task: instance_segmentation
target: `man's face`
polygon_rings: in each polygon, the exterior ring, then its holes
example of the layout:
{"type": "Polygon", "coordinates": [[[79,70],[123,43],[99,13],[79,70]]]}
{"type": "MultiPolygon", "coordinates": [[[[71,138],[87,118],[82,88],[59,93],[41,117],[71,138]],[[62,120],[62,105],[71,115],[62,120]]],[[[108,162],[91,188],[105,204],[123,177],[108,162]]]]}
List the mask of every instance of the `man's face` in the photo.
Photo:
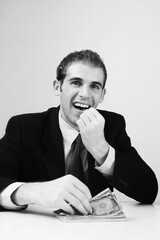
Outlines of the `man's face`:
{"type": "Polygon", "coordinates": [[[78,129],[76,122],[79,118],[83,111],[91,107],[97,108],[98,104],[103,101],[104,96],[105,92],[105,89],[103,89],[104,79],[104,74],[102,68],[98,68],[87,63],[79,62],[75,62],[68,67],[65,78],[62,85],[58,82],[59,86],[60,96],[60,110],[62,118],[70,125],[75,128],[78,129]]]}

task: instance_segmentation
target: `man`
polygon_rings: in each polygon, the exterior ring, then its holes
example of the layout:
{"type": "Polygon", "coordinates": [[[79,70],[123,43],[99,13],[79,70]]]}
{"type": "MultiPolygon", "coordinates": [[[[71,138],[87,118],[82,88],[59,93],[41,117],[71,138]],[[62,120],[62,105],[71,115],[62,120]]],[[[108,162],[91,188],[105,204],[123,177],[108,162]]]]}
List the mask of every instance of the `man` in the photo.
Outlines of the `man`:
{"type": "MultiPolygon", "coordinates": [[[[45,112],[32,114],[25,114],[11,118],[7,126],[6,133],[0,142],[0,199],[1,209],[15,209],[24,208],[30,204],[37,204],[55,209],[61,209],[71,214],[74,214],[74,208],[84,215],[91,213],[92,211],[89,201],[94,195],[108,187],[112,190],[115,188],[130,197],[142,203],[153,203],[156,197],[158,189],[157,181],[154,173],[151,169],[141,158],[136,151],[131,145],[130,139],[125,130],[125,120],[121,115],[107,111],[97,110],[98,104],[102,102],[106,91],[105,86],[107,75],[105,65],[98,54],[89,50],[74,52],[65,57],[57,68],[57,78],[53,84],[55,94],[60,96],[60,106],[57,108],[52,108],[45,112]],[[78,179],[75,168],[77,165],[73,169],[71,161],[69,157],[72,152],[72,147],[77,135],[81,137],[83,148],[80,153],[81,159],[81,165],[83,173],[83,180],[78,179]]],[[[80,158],[76,157],[73,163],[80,158]]]]}

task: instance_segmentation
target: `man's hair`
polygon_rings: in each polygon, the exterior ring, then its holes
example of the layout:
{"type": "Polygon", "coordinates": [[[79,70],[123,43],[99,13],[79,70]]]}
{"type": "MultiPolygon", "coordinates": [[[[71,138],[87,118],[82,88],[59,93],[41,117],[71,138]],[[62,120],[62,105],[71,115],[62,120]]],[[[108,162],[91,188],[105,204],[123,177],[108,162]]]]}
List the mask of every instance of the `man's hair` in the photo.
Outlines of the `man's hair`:
{"type": "Polygon", "coordinates": [[[65,77],[66,77],[66,73],[68,68],[72,63],[77,62],[81,62],[88,63],[98,68],[102,68],[104,75],[104,81],[103,88],[104,88],[107,78],[107,71],[102,59],[101,58],[97,53],[90,50],[82,50],[80,51],[76,51],[69,54],[62,60],[57,68],[57,80],[62,82],[62,84],[65,77]]]}

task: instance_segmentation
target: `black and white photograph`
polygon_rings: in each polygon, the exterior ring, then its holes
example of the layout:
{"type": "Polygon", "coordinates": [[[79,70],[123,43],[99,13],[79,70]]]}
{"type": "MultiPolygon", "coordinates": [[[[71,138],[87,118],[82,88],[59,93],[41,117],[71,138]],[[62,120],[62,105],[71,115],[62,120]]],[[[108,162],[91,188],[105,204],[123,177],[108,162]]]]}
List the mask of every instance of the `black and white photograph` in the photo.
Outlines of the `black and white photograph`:
{"type": "Polygon", "coordinates": [[[0,0],[0,226],[1,240],[39,240],[44,239],[69,240],[112,239],[133,240],[137,239],[158,240],[160,235],[160,195],[159,191],[160,171],[160,92],[160,0],[155,0],[0,0]]]}

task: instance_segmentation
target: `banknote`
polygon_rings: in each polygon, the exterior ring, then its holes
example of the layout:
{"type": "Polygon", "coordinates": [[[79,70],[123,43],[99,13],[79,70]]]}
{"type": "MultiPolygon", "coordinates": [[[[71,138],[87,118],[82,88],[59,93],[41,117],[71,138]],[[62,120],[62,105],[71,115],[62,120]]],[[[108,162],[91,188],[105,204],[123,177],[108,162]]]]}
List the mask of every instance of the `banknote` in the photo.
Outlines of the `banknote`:
{"type": "Polygon", "coordinates": [[[115,194],[113,193],[115,192],[113,192],[108,188],[104,190],[93,197],[92,200],[98,199],[103,196],[111,196],[115,198],[116,198],[115,194]]]}
{"type": "Polygon", "coordinates": [[[122,207],[118,201],[114,193],[108,188],[106,189],[95,196],[90,200],[90,204],[92,208],[92,214],[85,216],[81,214],[75,209],[74,210],[75,214],[74,215],[70,215],[67,213],[61,210],[54,211],[54,213],[60,220],[65,221],[93,221],[118,220],[122,219],[124,220],[127,218],[126,217],[123,211],[122,207]]]}
{"type": "Polygon", "coordinates": [[[109,215],[109,214],[111,215],[116,214],[121,211],[121,208],[117,201],[113,197],[109,196],[110,197],[104,196],[98,199],[92,200],[91,199],[90,204],[92,208],[92,214],[95,215],[109,215]]]}

